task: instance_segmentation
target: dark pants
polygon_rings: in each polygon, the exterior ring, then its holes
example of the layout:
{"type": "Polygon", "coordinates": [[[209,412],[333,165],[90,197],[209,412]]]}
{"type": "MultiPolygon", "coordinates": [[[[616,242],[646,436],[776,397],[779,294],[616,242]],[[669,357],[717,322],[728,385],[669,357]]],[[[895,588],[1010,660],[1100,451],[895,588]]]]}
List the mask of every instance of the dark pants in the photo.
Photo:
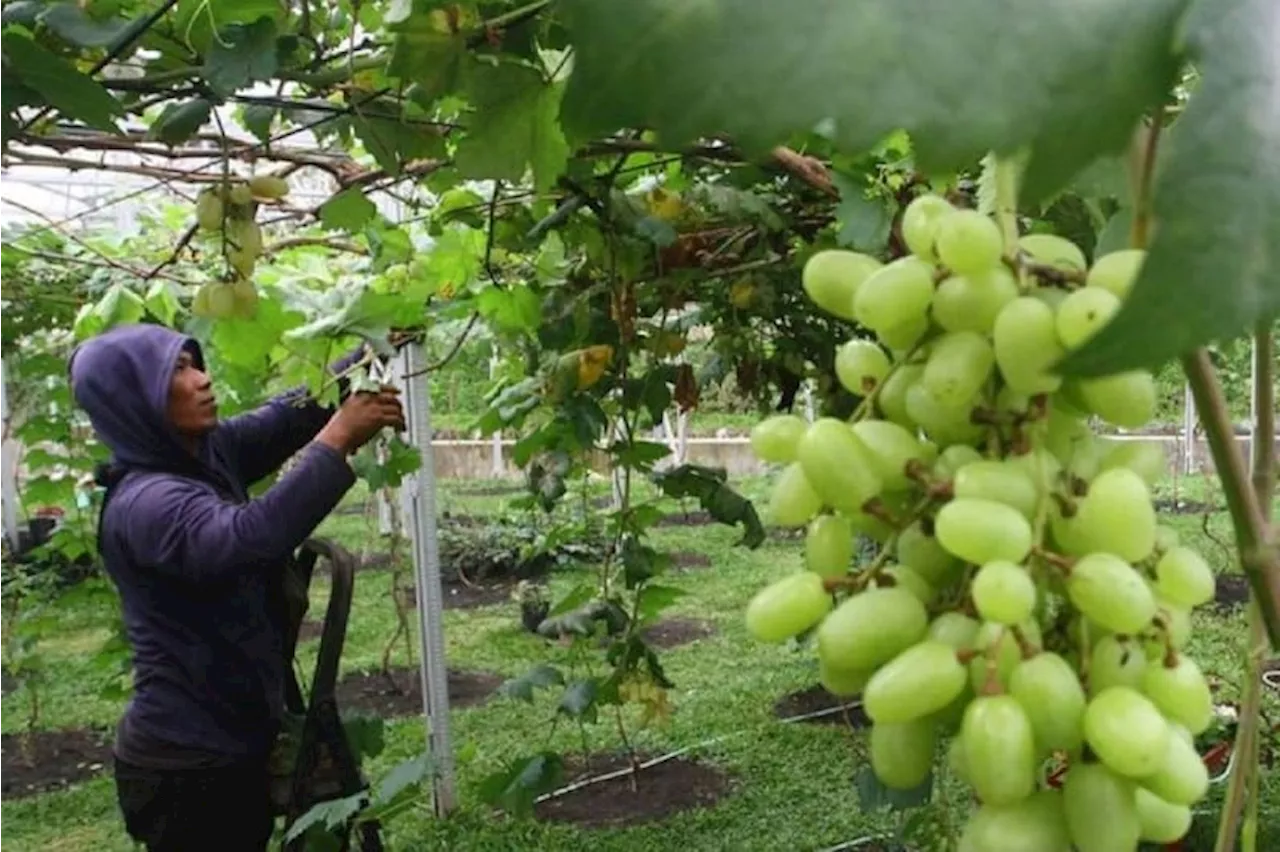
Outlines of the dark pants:
{"type": "Polygon", "coordinates": [[[129,835],[152,852],[265,852],[271,837],[274,821],[271,811],[267,773],[264,766],[179,770],[154,770],[131,765],[116,759],[115,770],[118,799],[129,835]]]}

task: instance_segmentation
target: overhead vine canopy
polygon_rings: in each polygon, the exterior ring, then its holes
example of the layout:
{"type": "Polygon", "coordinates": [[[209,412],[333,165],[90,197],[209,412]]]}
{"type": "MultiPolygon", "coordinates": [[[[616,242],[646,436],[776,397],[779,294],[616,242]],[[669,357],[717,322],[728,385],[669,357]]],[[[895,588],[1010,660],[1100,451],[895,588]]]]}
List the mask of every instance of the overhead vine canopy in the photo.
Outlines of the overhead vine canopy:
{"type": "Polygon", "coordinates": [[[1137,294],[1120,318],[1072,363],[1086,372],[1153,364],[1210,339],[1233,336],[1280,305],[1273,277],[1280,227],[1280,177],[1270,156],[1280,140],[1280,118],[1269,108],[1280,85],[1271,55],[1278,11],[1269,0],[1100,2],[1048,1],[1030,9],[1014,0],[876,2],[636,2],[617,4],[572,0],[471,4],[402,0],[388,3],[251,0],[165,0],[161,3],[16,1],[4,4],[4,163],[114,169],[185,184],[218,183],[228,159],[278,174],[311,168],[331,176],[331,197],[314,204],[274,203],[267,221],[312,221],[357,235],[374,255],[406,253],[408,240],[363,197],[413,181],[435,193],[469,179],[502,181],[553,205],[599,183],[621,153],[642,166],[663,150],[699,162],[756,164],[789,174],[818,194],[838,194],[830,173],[791,149],[868,151],[899,129],[909,133],[917,167],[932,174],[964,169],[987,151],[1026,154],[1025,201],[1051,199],[1097,159],[1122,155],[1141,116],[1161,104],[1188,60],[1197,63],[1199,89],[1177,124],[1156,196],[1158,228],[1137,294]],[[1183,300],[1212,304],[1187,312],[1183,300]]]}

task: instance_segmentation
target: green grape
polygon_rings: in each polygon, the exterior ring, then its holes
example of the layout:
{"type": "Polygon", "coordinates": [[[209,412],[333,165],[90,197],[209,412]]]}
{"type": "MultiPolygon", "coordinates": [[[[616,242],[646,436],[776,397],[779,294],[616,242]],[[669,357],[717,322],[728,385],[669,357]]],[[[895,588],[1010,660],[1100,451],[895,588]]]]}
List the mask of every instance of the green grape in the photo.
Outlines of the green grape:
{"type": "Polygon", "coordinates": [[[1062,379],[1050,371],[1066,352],[1058,337],[1054,309],[1041,300],[1026,295],[1010,302],[998,314],[992,331],[993,349],[997,365],[1007,384],[1020,392],[1033,395],[1055,391],[1061,384],[1062,379]]]}
{"type": "Polygon", "coordinates": [[[924,452],[917,438],[905,428],[893,422],[881,420],[861,420],[851,427],[854,433],[868,451],[871,464],[882,481],[885,489],[895,491],[908,488],[912,482],[905,472],[908,462],[915,461],[924,464],[924,452]]]}
{"type": "Polygon", "coordinates": [[[1071,844],[1067,829],[1061,794],[1051,790],[1041,790],[1023,801],[1004,806],[982,805],[968,819],[959,842],[959,852],[1070,852],[1071,844]]]}
{"type": "Polygon", "coordinates": [[[1156,613],[1155,599],[1143,578],[1126,561],[1108,553],[1093,553],[1078,560],[1072,567],[1066,584],[1069,598],[1078,610],[1093,621],[1115,633],[1122,634],[1137,634],[1149,623],[1156,613]]]}
{"type": "Polygon", "coordinates": [[[962,726],[965,711],[976,695],[971,687],[966,676],[966,680],[960,693],[947,706],[930,717],[937,726],[940,734],[950,736],[957,734],[962,726]]]}
{"type": "Polygon", "coordinates": [[[848,698],[860,695],[870,679],[873,672],[868,670],[852,669],[846,669],[833,665],[819,653],[818,657],[819,667],[819,682],[830,694],[839,698],[848,698]]]}
{"type": "Polygon", "coordinates": [[[1094,696],[1113,686],[1123,686],[1139,690],[1148,664],[1147,658],[1134,643],[1108,634],[1097,640],[1092,649],[1090,658],[1088,687],[1090,696],[1094,696]]]}
{"type": "Polygon", "coordinates": [[[1083,741],[1083,717],[1087,702],[1084,690],[1076,673],[1063,657],[1053,653],[1043,652],[1023,661],[1013,671],[1009,680],[1009,691],[1023,709],[1029,719],[1038,744],[1042,750],[1061,750],[1074,753],[1078,751],[1083,741]]]}
{"type": "Polygon", "coordinates": [[[975,210],[957,210],[939,221],[935,237],[935,250],[941,263],[955,273],[963,275],[982,273],[1000,263],[1003,246],[1003,240],[999,227],[990,217],[975,210]]]}
{"type": "Polygon", "coordinates": [[[813,303],[828,313],[846,320],[854,320],[853,305],[856,292],[869,276],[884,265],[878,260],[868,255],[840,249],[829,249],[817,252],[809,258],[802,271],[802,287],[813,303]]]}
{"type": "Polygon", "coordinates": [[[895,552],[898,562],[909,567],[933,586],[940,588],[945,586],[959,577],[962,568],[961,563],[949,554],[941,545],[934,536],[926,533],[920,521],[916,521],[899,533],[896,543],[895,552]]]}
{"type": "Polygon", "coordinates": [[[1087,261],[1084,253],[1079,247],[1069,240],[1053,234],[1026,234],[1019,239],[1019,247],[1036,263],[1053,267],[1060,270],[1084,272],[1087,268],[1087,261]]]}
{"type": "Polygon", "coordinates": [[[832,596],[825,590],[822,577],[807,571],[801,571],[778,580],[758,592],[749,603],[746,610],[746,623],[749,633],[760,642],[778,643],[807,631],[819,624],[832,609],[832,596]]]}
{"type": "Polygon", "coordinates": [[[1069,294],[1067,291],[1056,286],[1034,286],[1030,293],[1030,297],[1039,300],[1056,312],[1057,309],[1069,294]]]}
{"type": "MultiPolygon", "coordinates": [[[[983,691],[992,675],[1001,689],[1007,689],[1014,671],[1023,660],[1022,650],[1014,634],[1006,626],[993,622],[983,622],[971,648],[985,652],[970,661],[970,683],[975,691],[983,691]],[[994,673],[990,667],[990,662],[993,658],[995,663],[994,673]]],[[[1034,620],[1029,620],[1017,626],[1028,643],[1035,648],[1039,648],[1042,637],[1038,626],[1034,620]]]]}
{"type": "Polygon", "coordinates": [[[929,329],[929,321],[927,316],[916,316],[909,320],[898,324],[877,330],[877,337],[883,345],[891,350],[895,358],[899,360],[919,343],[929,329]]]}
{"type": "Polygon", "coordinates": [[[783,469],[771,490],[770,501],[766,514],[770,523],[783,527],[800,527],[805,525],[822,509],[822,501],[806,478],[799,462],[793,462],[783,469]]]}
{"type": "Polygon", "coordinates": [[[990,334],[1000,310],[1019,295],[1017,280],[1002,264],[973,275],[955,275],[947,278],[938,285],[931,305],[931,314],[935,322],[947,332],[969,331],[990,334]]]}
{"type": "Polygon", "coordinates": [[[1067,349],[1077,349],[1104,327],[1119,308],[1121,302],[1110,292],[1101,288],[1084,287],[1071,293],[1059,305],[1056,315],[1056,327],[1059,339],[1067,349]]]}
{"type": "Polygon", "coordinates": [[[1155,546],[1156,514],[1147,485],[1138,474],[1127,468],[1116,468],[1098,474],[1090,483],[1087,494],[1078,504],[1077,511],[1069,522],[1072,537],[1088,552],[1107,552],[1130,562],[1139,562],[1151,555],[1155,546]]]}
{"type": "Polygon", "coordinates": [[[1214,703],[1210,689],[1199,667],[1193,659],[1185,655],[1179,655],[1174,665],[1151,665],[1147,667],[1142,680],[1142,691],[1168,719],[1184,726],[1192,733],[1197,735],[1205,731],[1213,721],[1214,703]]]}
{"type": "Polygon", "coordinates": [[[930,640],[924,640],[901,653],[878,670],[866,685],[864,696],[864,707],[870,719],[877,724],[895,724],[909,722],[932,714],[946,707],[963,691],[967,681],[966,668],[956,659],[956,649],[944,643],[930,640]]]}
{"type": "Polygon", "coordinates": [[[856,511],[869,499],[877,495],[883,486],[875,471],[868,452],[849,425],[838,419],[828,417],[819,419],[810,425],[797,447],[797,458],[809,483],[825,504],[846,511],[856,511]]]}
{"type": "Polygon", "coordinates": [[[835,363],[835,370],[838,380],[845,389],[858,396],[866,396],[873,392],[890,371],[890,362],[888,357],[880,347],[871,341],[859,339],[853,339],[839,347],[836,352],[835,363]]]}
{"type": "Polygon", "coordinates": [[[1030,722],[1018,702],[1008,695],[980,695],[971,702],[964,716],[960,736],[964,743],[964,757],[971,785],[984,804],[1000,806],[1015,803],[1031,795],[1035,788],[1037,764],[1033,733],[1030,722]]]}
{"type": "Polygon", "coordinates": [[[1008,458],[1003,463],[1023,472],[1030,480],[1036,489],[1037,499],[1047,496],[1060,475],[1062,470],[1061,463],[1045,447],[1037,447],[1025,454],[1008,458]]]}
{"type": "Polygon", "coordinates": [[[1141,839],[1152,843],[1171,844],[1183,838],[1189,830],[1192,822],[1192,813],[1188,807],[1169,803],[1143,788],[1138,788],[1135,793],[1135,804],[1140,826],[1141,839]]]}
{"type": "Polygon", "coordinates": [[[1139,692],[1124,686],[1114,686],[1101,691],[1090,700],[1084,715],[1084,732],[1087,743],[1100,760],[1116,773],[1133,778],[1142,778],[1154,774],[1162,765],[1170,738],[1169,726],[1157,707],[1139,692]]]}
{"type": "Polygon", "coordinates": [[[929,639],[946,644],[957,650],[966,650],[972,648],[980,629],[980,622],[960,612],[951,611],[940,614],[930,623],[927,635],[929,639]]]}
{"type": "Polygon", "coordinates": [[[1080,385],[1081,395],[1091,412],[1114,427],[1136,429],[1148,423],[1155,415],[1157,404],[1157,393],[1154,378],[1148,370],[1133,370],[1095,379],[1081,380],[1080,385]]]}
{"type": "Polygon", "coordinates": [[[950,479],[956,476],[959,470],[972,463],[982,461],[983,457],[974,447],[962,444],[947,446],[940,454],[932,469],[933,475],[941,479],[950,479]]]}
{"type": "Polygon", "coordinates": [[[1190,806],[1200,801],[1207,793],[1209,786],[1209,774],[1203,759],[1197,751],[1189,732],[1179,725],[1170,724],[1172,732],[1167,752],[1159,770],[1141,781],[1142,785],[1156,795],[1168,802],[1190,806]]]}
{"type": "Polygon", "coordinates": [[[986,432],[984,426],[972,422],[973,401],[957,404],[944,403],[922,382],[909,388],[906,395],[906,409],[908,416],[924,430],[930,438],[944,444],[973,444],[980,440],[986,432]]]}
{"type": "Polygon", "coordinates": [[[1101,461],[1101,470],[1107,470],[1124,467],[1134,471],[1149,485],[1154,485],[1164,477],[1167,469],[1167,458],[1164,450],[1158,442],[1134,440],[1099,440],[1104,452],[1101,461]]]}
{"type": "Polygon", "coordinates": [[[885,380],[875,400],[877,407],[886,419],[909,428],[914,428],[916,424],[911,419],[907,411],[906,398],[909,389],[917,383],[924,370],[922,365],[906,364],[895,368],[885,380]]]}
{"type": "Polygon", "coordinates": [[[1185,647],[1190,638],[1192,626],[1189,610],[1172,603],[1157,595],[1157,618],[1163,623],[1164,631],[1159,643],[1159,652],[1155,654],[1155,659],[1164,655],[1164,639],[1168,639],[1168,644],[1176,650],[1185,647]]]}
{"type": "Polygon", "coordinates": [[[823,620],[816,633],[818,650],[831,664],[843,669],[874,669],[923,639],[927,631],[928,619],[924,605],[909,591],[895,587],[869,589],[846,599],[823,620]]]}
{"type": "Polygon", "coordinates": [[[1055,398],[1047,417],[1039,427],[1042,434],[1044,447],[1064,467],[1082,454],[1083,449],[1096,440],[1086,422],[1063,410],[1055,398]]]}
{"type": "Polygon", "coordinates": [[[953,483],[953,492],[956,498],[977,498],[1002,503],[1015,509],[1029,519],[1034,518],[1039,501],[1039,490],[1024,468],[1012,462],[1002,461],[979,460],[965,465],[955,472],[953,483]]]}
{"type": "Polygon", "coordinates": [[[969,405],[988,380],[995,363],[993,350],[985,337],[977,332],[963,331],[946,334],[933,342],[921,381],[943,405],[969,405]]]}
{"type": "MultiPolygon", "coordinates": [[[[889,539],[895,531],[895,527],[879,517],[859,510],[848,514],[851,524],[856,532],[879,543],[883,543],[889,539]]],[[[880,499],[883,503],[887,495],[882,495],[880,499]]]]}
{"type": "Polygon", "coordinates": [[[932,268],[928,263],[911,255],[894,261],[875,272],[860,286],[853,302],[857,321],[876,333],[925,319],[934,291],[932,268]]]}
{"type": "Polygon", "coordinates": [[[1007,625],[1013,625],[1023,622],[1032,615],[1036,601],[1036,590],[1035,583],[1025,568],[1008,561],[997,560],[985,563],[973,579],[971,589],[972,598],[980,616],[985,620],[1007,625]]]}
{"type": "Polygon", "coordinates": [[[1215,580],[1212,570],[1201,556],[1189,548],[1176,546],[1166,549],[1156,565],[1156,588],[1159,594],[1171,602],[1188,608],[1195,607],[1213,600],[1215,593],[1215,580]]]}
{"type": "Polygon", "coordinates": [[[754,426],[750,434],[750,445],[756,457],[762,461],[772,463],[789,463],[796,460],[796,451],[800,439],[808,429],[808,423],[798,416],[789,414],[779,414],[767,418],[754,426]]]}
{"type": "Polygon", "coordinates": [[[945,549],[958,558],[979,565],[998,560],[1021,563],[1030,552],[1032,543],[1032,529],[1026,518],[1015,509],[995,501],[972,498],[956,498],[947,503],[938,513],[935,520],[935,535],[945,549]]]}
{"type": "Polygon", "coordinates": [[[1108,290],[1121,300],[1125,299],[1130,292],[1145,259],[1145,251],[1140,249],[1123,249],[1106,254],[1096,259],[1086,278],[1086,286],[1097,287],[1108,290]]]}
{"type": "Polygon", "coordinates": [[[927,718],[899,724],[873,724],[869,737],[869,748],[872,767],[878,779],[888,787],[896,789],[913,789],[921,785],[929,775],[937,742],[937,732],[932,722],[927,718]]]}
{"type": "Polygon", "coordinates": [[[805,562],[807,570],[823,577],[837,577],[845,575],[851,566],[855,550],[853,526],[848,518],[840,515],[826,514],[816,518],[809,524],[805,542],[805,562]]]}
{"type": "Polygon", "coordinates": [[[917,438],[920,447],[921,457],[926,466],[931,466],[938,460],[940,453],[940,447],[934,442],[926,438],[917,438]]]}
{"type": "Polygon", "coordinates": [[[920,259],[932,263],[937,260],[934,247],[938,226],[942,219],[956,210],[944,197],[931,194],[925,194],[913,199],[903,211],[901,222],[901,230],[904,241],[911,252],[920,259]]]}
{"type": "Polygon", "coordinates": [[[996,411],[1005,415],[1014,415],[1024,419],[1031,407],[1031,397],[1006,385],[997,390],[995,402],[996,411]]]}
{"type": "Polygon", "coordinates": [[[877,575],[876,586],[901,587],[912,593],[926,606],[932,605],[938,596],[938,591],[920,575],[907,566],[897,565],[890,565],[881,569],[877,575]]]}
{"type": "Polygon", "coordinates": [[[1135,784],[1116,774],[1100,763],[1078,763],[1070,767],[1063,786],[1063,804],[1069,835],[1076,848],[1093,852],[1134,852],[1140,839],[1140,825],[1135,802],[1135,784]]]}

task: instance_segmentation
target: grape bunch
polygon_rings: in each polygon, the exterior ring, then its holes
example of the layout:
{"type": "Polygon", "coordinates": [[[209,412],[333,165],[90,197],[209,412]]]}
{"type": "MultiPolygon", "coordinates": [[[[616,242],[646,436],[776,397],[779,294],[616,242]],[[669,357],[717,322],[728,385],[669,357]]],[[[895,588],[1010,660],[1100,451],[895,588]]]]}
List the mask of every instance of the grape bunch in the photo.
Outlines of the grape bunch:
{"type": "Polygon", "coordinates": [[[763,643],[812,638],[823,686],[836,696],[861,696],[868,717],[870,762],[882,784],[907,790],[924,782],[945,739],[949,767],[972,788],[978,801],[960,839],[963,852],[1133,851],[1141,841],[1168,843],[1184,836],[1209,780],[1192,738],[1209,726],[1215,707],[1204,675],[1187,651],[1191,609],[1212,599],[1215,579],[1204,559],[1158,522],[1149,488],[1165,468],[1163,451],[1155,444],[1104,439],[1088,428],[1091,417],[1122,428],[1140,427],[1155,414],[1154,377],[1141,369],[1082,381],[1055,374],[1055,363],[1104,327],[1126,297],[1145,257],[1141,250],[1120,250],[1088,262],[1078,246],[1055,235],[1024,235],[1010,246],[993,218],[923,194],[903,211],[903,237],[912,254],[888,263],[851,251],[823,250],[803,268],[803,289],[821,309],[873,331],[875,340],[854,337],[837,349],[837,381],[863,400],[849,420],[777,414],[759,423],[750,435],[754,454],[778,469],[766,514],[773,525],[805,529],[804,568],[760,590],[744,613],[749,632],[763,643]],[[854,565],[857,535],[879,542],[876,558],[854,565]],[[1064,763],[1067,770],[1060,788],[1047,780],[1064,763]]]}
{"type": "Polygon", "coordinates": [[[197,196],[195,208],[197,228],[212,234],[220,243],[219,253],[225,258],[231,271],[229,280],[213,282],[201,286],[194,296],[192,310],[198,316],[219,319],[230,317],[251,318],[256,314],[258,293],[251,279],[258,259],[263,250],[262,231],[255,219],[260,200],[274,201],[282,198],[289,192],[289,185],[284,179],[271,175],[258,175],[246,181],[225,182],[205,189],[197,196]]]}

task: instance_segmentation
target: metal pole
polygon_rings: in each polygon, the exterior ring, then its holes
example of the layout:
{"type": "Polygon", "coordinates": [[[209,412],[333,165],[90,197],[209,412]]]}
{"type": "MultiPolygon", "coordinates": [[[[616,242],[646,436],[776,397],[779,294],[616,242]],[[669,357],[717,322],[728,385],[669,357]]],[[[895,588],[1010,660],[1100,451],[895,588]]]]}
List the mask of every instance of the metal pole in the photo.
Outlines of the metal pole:
{"type": "Polygon", "coordinates": [[[1193,474],[1196,468],[1195,437],[1197,418],[1194,398],[1189,382],[1184,387],[1184,415],[1182,428],[1184,437],[1182,466],[1184,474],[1189,475],[1193,474]]]}
{"type": "Polygon", "coordinates": [[[19,537],[19,496],[17,480],[18,454],[18,442],[9,439],[9,431],[11,414],[7,394],[7,369],[0,357],[0,408],[3,414],[4,443],[2,464],[3,474],[1,512],[3,516],[3,530],[13,553],[17,551],[19,537]]]}
{"type": "Polygon", "coordinates": [[[443,627],[443,606],[436,518],[436,485],[431,431],[429,381],[425,372],[426,356],[420,344],[409,344],[401,352],[403,375],[416,374],[405,382],[409,441],[421,451],[421,466],[414,477],[410,512],[406,527],[412,537],[420,634],[420,678],[426,722],[428,751],[437,768],[433,779],[434,809],[438,817],[447,816],[456,806],[454,754],[451,739],[448,686],[443,627]]]}
{"type": "MultiPolygon", "coordinates": [[[[505,471],[502,446],[503,430],[499,429],[493,433],[491,447],[491,475],[494,480],[502,478],[505,471]]],[[[489,363],[489,381],[493,382],[500,362],[495,345],[491,350],[491,355],[489,363]]]]}
{"type": "MultiPolygon", "coordinates": [[[[1250,361],[1251,370],[1250,375],[1250,413],[1249,428],[1250,444],[1247,458],[1254,458],[1256,443],[1259,439],[1258,430],[1259,413],[1257,407],[1258,360],[1257,347],[1257,336],[1250,337],[1251,344],[1250,361]]],[[[1262,436],[1263,440],[1274,440],[1274,436],[1262,436]]]]}

